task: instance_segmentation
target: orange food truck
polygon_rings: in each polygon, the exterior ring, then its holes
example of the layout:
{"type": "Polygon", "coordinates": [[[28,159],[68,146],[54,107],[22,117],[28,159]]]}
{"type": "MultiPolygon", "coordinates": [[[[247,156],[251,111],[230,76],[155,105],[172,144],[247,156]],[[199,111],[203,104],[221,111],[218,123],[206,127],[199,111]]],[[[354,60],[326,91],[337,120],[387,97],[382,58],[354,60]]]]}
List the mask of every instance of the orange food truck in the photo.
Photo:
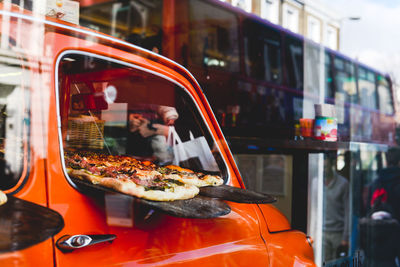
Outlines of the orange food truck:
{"type": "MultiPolygon", "coordinates": [[[[246,190],[232,155],[204,94],[193,76],[183,67],[164,57],[115,38],[60,20],[73,14],[59,14],[53,10],[52,19],[35,10],[28,11],[5,0],[0,6],[0,62],[2,70],[0,74],[0,127],[1,163],[0,189],[7,194],[8,201],[0,207],[0,266],[132,266],[136,265],[157,266],[193,265],[198,266],[314,266],[312,240],[303,233],[292,229],[286,218],[270,204],[272,197],[246,190]],[[117,180],[132,180],[137,173],[151,167],[157,170],[159,179],[164,177],[164,172],[173,162],[188,169],[177,168],[175,173],[201,173],[200,178],[209,175],[222,178],[224,185],[201,188],[197,197],[173,201],[157,201],[153,199],[131,196],[112,188],[74,177],[74,169],[84,169],[97,177],[108,175],[117,180]],[[200,156],[177,159],[176,146],[192,142],[196,145],[190,151],[204,150],[209,162],[202,161],[200,156]],[[122,159],[142,165],[136,170],[123,173],[116,162],[122,159]],[[180,137],[180,143],[170,142],[171,132],[180,137]],[[98,173],[92,168],[104,168],[98,173]],[[79,156],[81,161],[72,163],[79,156]],[[139,118],[139,127],[134,121],[139,118]],[[103,161],[114,162],[107,165],[103,161]]],[[[164,184],[144,185],[145,191],[166,191],[164,184]]]]}

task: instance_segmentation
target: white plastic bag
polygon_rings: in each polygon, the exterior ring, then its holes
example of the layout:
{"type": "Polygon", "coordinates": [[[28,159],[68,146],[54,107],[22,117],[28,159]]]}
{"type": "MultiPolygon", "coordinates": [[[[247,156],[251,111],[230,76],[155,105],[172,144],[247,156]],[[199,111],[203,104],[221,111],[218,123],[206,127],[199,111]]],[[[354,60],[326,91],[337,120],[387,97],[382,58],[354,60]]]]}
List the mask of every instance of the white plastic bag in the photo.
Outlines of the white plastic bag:
{"type": "Polygon", "coordinates": [[[159,164],[163,165],[168,164],[172,162],[173,156],[172,151],[169,150],[169,147],[165,136],[163,135],[153,135],[155,136],[149,137],[151,141],[151,146],[153,150],[153,156],[155,156],[159,164]]]}
{"type": "Polygon", "coordinates": [[[182,142],[174,127],[170,125],[168,134],[167,143],[172,147],[173,155],[174,155],[173,164],[179,166],[194,169],[209,171],[219,171],[219,168],[204,136],[194,138],[192,132],[190,132],[190,140],[182,142]]]}

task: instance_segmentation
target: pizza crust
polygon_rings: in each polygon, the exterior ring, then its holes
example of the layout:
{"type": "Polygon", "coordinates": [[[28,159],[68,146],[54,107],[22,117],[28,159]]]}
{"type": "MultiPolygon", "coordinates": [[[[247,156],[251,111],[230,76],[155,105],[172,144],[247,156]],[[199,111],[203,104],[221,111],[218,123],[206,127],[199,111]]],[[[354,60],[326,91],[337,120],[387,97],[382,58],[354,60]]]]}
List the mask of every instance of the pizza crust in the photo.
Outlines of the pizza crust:
{"type": "Polygon", "coordinates": [[[175,170],[179,172],[194,173],[192,170],[184,168],[179,166],[173,165],[168,165],[164,167],[167,168],[171,170],[175,170]]]}
{"type": "Polygon", "coordinates": [[[221,177],[213,175],[205,175],[205,176],[201,178],[204,182],[205,180],[207,184],[213,186],[218,186],[223,184],[223,179],[221,177]]]}
{"type": "Polygon", "coordinates": [[[7,201],[7,196],[4,192],[0,191],[0,206],[6,203],[7,201]]]}
{"type": "Polygon", "coordinates": [[[106,187],[110,188],[122,193],[135,196],[138,197],[143,197],[144,187],[140,186],[138,186],[134,183],[130,181],[126,180],[122,181],[119,180],[114,178],[102,178],[99,184],[106,187]]]}
{"type": "Polygon", "coordinates": [[[201,179],[193,175],[188,175],[168,174],[170,175],[165,175],[165,177],[183,182],[183,183],[193,185],[197,187],[211,186],[215,186],[222,185],[223,181],[220,177],[211,175],[206,175],[203,177],[201,179]]]}
{"type": "Polygon", "coordinates": [[[137,185],[133,182],[129,180],[122,180],[111,178],[103,178],[100,183],[100,185],[110,188],[122,193],[135,196],[141,198],[157,201],[172,201],[176,200],[189,199],[195,197],[199,193],[199,189],[195,186],[184,184],[186,185],[181,186],[177,185],[164,191],[160,190],[146,190],[143,186],[137,185]]]}
{"type": "Polygon", "coordinates": [[[171,183],[172,188],[168,188],[164,191],[160,190],[146,190],[144,186],[138,185],[128,179],[119,179],[108,177],[102,177],[94,175],[89,174],[84,170],[78,170],[67,168],[67,173],[72,177],[88,181],[94,184],[97,184],[109,188],[113,189],[116,191],[133,196],[150,200],[159,201],[172,201],[176,200],[189,199],[195,197],[199,193],[199,189],[195,186],[190,184],[178,185],[171,183]]]}
{"type": "Polygon", "coordinates": [[[68,168],[67,169],[67,173],[72,177],[88,181],[94,184],[99,184],[102,179],[103,179],[102,177],[87,173],[85,170],[79,170],[68,168]]]}

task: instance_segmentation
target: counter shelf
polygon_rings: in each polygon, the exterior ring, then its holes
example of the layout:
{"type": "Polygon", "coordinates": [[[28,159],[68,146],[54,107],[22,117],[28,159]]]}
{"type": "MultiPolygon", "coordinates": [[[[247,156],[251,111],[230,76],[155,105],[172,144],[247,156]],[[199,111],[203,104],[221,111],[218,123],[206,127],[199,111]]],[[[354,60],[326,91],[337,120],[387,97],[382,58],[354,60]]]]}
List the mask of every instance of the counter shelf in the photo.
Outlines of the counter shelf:
{"type": "Polygon", "coordinates": [[[333,142],[310,139],[298,140],[267,139],[247,137],[229,136],[228,135],[227,139],[231,146],[235,148],[234,151],[248,151],[250,146],[254,152],[257,152],[257,149],[266,148],[270,148],[277,149],[285,151],[289,150],[292,151],[302,151],[310,153],[315,153],[327,151],[346,150],[352,151],[356,151],[361,149],[366,150],[385,151],[388,149],[388,145],[384,144],[374,144],[362,142],[346,141],[337,141],[333,142]]]}

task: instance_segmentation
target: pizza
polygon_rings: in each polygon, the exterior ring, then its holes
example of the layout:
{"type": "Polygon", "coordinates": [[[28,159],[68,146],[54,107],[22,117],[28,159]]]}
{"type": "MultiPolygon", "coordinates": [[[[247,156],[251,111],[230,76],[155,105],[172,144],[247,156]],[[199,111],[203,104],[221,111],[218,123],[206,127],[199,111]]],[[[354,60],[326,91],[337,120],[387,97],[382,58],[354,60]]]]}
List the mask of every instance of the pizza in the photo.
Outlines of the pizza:
{"type": "Polygon", "coordinates": [[[6,203],[7,201],[7,195],[3,192],[0,190],[0,206],[6,203]]]}
{"type": "Polygon", "coordinates": [[[215,175],[204,174],[200,172],[195,172],[189,169],[183,168],[179,166],[171,165],[166,166],[158,168],[158,171],[165,174],[165,176],[171,179],[176,179],[181,181],[185,183],[194,185],[198,187],[209,186],[217,186],[223,184],[223,180],[219,176],[215,175]]]}
{"type": "Polygon", "coordinates": [[[161,201],[169,201],[192,198],[200,192],[198,187],[205,186],[215,186],[223,184],[222,178],[216,175],[209,175],[172,165],[161,167],[149,161],[140,161],[132,157],[100,154],[89,152],[66,152],[65,157],[68,176],[88,181],[105,187],[110,188],[122,193],[150,200],[161,201]]]}

